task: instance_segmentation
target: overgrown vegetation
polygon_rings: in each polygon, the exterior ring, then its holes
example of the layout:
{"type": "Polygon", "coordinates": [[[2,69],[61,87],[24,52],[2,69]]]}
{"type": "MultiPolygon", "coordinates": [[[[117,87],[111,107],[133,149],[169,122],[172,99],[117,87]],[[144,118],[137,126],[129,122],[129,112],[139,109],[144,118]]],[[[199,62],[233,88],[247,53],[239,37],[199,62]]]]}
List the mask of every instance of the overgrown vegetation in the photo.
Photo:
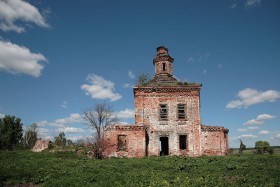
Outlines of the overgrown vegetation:
{"type": "Polygon", "coordinates": [[[271,148],[269,142],[265,141],[258,141],[256,142],[255,143],[255,148],[257,151],[257,153],[262,154],[266,153],[267,151],[269,154],[273,154],[273,151],[274,153],[272,146],[271,148]]]}
{"type": "Polygon", "coordinates": [[[37,138],[38,133],[37,131],[38,125],[35,123],[34,122],[31,126],[27,127],[27,128],[23,137],[22,144],[23,147],[26,148],[32,148],[35,144],[37,140],[38,136],[37,138]]]}
{"type": "Polygon", "coordinates": [[[178,82],[178,85],[180,85],[184,86],[182,85],[187,86],[192,86],[201,85],[201,84],[194,82],[178,82]]]}
{"type": "Polygon", "coordinates": [[[242,156],[210,157],[205,156],[196,158],[171,156],[167,157],[148,157],[140,159],[136,158],[131,159],[123,158],[118,158],[99,160],[95,160],[82,157],[78,157],[75,151],[68,150],[63,152],[56,152],[44,151],[40,153],[33,153],[29,151],[24,151],[0,152],[0,185],[12,186],[16,184],[24,184],[28,183],[37,184],[41,186],[135,186],[251,186],[280,186],[280,175],[279,171],[280,165],[280,155],[276,154],[272,155],[267,154],[263,155],[255,154],[243,154],[242,156]]]}
{"type": "Polygon", "coordinates": [[[0,118],[0,150],[12,150],[20,145],[22,138],[23,134],[23,130],[22,128],[23,124],[21,123],[21,119],[14,116],[6,115],[2,118],[0,118]]]}
{"type": "Polygon", "coordinates": [[[83,116],[87,126],[96,132],[93,143],[93,150],[95,157],[96,158],[101,159],[103,158],[104,144],[104,134],[105,128],[116,123],[117,122],[117,118],[115,116],[113,111],[109,105],[104,103],[100,103],[102,104],[97,104],[93,107],[88,109],[85,111],[83,116]]]}
{"type": "Polygon", "coordinates": [[[148,84],[151,80],[152,79],[150,74],[148,73],[144,73],[140,74],[137,78],[136,85],[139,86],[144,86],[148,85],[148,84]]]}
{"type": "Polygon", "coordinates": [[[61,147],[66,146],[66,141],[67,141],[65,137],[65,133],[64,132],[60,132],[58,136],[54,137],[54,144],[58,146],[63,146],[61,147]]]}

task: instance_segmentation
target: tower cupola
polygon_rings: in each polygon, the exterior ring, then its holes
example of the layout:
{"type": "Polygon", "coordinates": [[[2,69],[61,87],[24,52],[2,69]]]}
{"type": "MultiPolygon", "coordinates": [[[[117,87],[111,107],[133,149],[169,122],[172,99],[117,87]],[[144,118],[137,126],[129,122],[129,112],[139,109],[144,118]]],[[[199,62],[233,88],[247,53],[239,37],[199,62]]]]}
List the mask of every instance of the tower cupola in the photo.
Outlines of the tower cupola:
{"type": "Polygon", "coordinates": [[[161,46],[157,48],[157,54],[153,60],[153,63],[155,67],[155,76],[166,75],[173,75],[173,63],[174,59],[168,54],[168,48],[164,47],[165,46],[161,46]]]}

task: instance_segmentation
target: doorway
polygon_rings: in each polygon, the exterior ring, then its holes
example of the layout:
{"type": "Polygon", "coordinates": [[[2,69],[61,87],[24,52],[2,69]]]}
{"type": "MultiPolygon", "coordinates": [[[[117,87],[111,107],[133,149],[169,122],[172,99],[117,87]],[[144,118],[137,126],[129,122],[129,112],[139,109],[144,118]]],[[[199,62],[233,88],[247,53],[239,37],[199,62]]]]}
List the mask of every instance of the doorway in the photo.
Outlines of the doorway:
{"type": "Polygon", "coordinates": [[[160,137],[160,156],[170,155],[169,154],[169,148],[168,141],[168,137],[160,137]]]}

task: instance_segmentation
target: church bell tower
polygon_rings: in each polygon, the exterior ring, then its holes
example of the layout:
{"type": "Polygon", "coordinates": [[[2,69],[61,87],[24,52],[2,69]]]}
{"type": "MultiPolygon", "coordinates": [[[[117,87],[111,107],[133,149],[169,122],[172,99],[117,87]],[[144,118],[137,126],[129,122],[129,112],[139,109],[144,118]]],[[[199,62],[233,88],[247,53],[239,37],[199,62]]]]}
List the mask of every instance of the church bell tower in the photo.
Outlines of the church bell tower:
{"type": "Polygon", "coordinates": [[[168,54],[168,49],[166,47],[162,46],[161,46],[157,48],[157,54],[153,60],[153,63],[155,67],[155,76],[172,76],[173,74],[173,63],[174,59],[168,54]]]}

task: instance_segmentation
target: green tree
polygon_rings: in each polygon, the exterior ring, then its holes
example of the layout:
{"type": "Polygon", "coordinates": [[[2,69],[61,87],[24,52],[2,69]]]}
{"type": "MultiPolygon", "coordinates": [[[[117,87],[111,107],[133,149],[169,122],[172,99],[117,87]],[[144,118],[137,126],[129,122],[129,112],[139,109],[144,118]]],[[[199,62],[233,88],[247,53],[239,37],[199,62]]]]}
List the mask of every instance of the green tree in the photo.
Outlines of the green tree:
{"type": "Polygon", "coordinates": [[[151,78],[150,74],[146,73],[143,73],[139,75],[137,79],[136,85],[139,86],[144,86],[148,84],[150,82],[151,78]]]}
{"type": "Polygon", "coordinates": [[[19,145],[21,142],[23,134],[22,132],[23,130],[22,128],[23,124],[21,123],[21,119],[14,116],[6,115],[2,118],[0,118],[0,150],[5,150],[3,149],[11,150],[15,147],[19,145]]]}
{"type": "Polygon", "coordinates": [[[34,146],[37,140],[37,136],[38,134],[37,130],[38,126],[36,123],[33,123],[31,126],[27,127],[27,131],[26,129],[23,139],[23,146],[26,148],[30,148],[34,146]]]}
{"type": "Polygon", "coordinates": [[[269,142],[265,141],[256,141],[255,144],[255,149],[257,149],[257,153],[262,154],[263,154],[269,150],[270,149],[270,145],[269,142]]]}
{"type": "Polygon", "coordinates": [[[58,133],[60,134],[56,137],[54,137],[55,141],[54,142],[55,145],[62,146],[66,146],[66,141],[65,134],[63,131],[62,133],[58,133]]]}

